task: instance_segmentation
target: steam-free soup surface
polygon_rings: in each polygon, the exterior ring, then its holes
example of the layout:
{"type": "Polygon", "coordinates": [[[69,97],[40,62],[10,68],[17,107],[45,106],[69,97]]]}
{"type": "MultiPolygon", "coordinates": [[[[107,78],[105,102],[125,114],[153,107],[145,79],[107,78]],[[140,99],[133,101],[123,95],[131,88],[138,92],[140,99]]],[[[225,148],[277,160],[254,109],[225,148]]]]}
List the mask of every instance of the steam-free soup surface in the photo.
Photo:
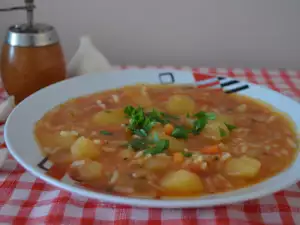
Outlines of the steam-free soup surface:
{"type": "Polygon", "coordinates": [[[192,87],[180,86],[151,86],[137,85],[103,92],[72,99],[53,109],[41,118],[36,124],[34,132],[43,152],[54,164],[48,174],[59,179],[66,175],[71,177],[78,184],[97,191],[125,196],[151,198],[163,198],[202,195],[229,191],[257,183],[276,174],[283,170],[291,164],[296,154],[296,138],[291,124],[288,119],[265,105],[244,96],[230,95],[214,90],[203,90],[192,87]]]}

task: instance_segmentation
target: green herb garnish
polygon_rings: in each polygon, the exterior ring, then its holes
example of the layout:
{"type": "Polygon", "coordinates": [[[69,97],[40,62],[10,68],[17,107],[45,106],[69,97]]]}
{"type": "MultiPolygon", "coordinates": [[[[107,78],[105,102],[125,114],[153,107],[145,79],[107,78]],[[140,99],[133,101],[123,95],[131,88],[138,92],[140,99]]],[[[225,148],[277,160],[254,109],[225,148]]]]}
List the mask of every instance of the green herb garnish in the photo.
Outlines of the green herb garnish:
{"type": "Polygon", "coordinates": [[[207,112],[201,111],[197,113],[193,115],[193,116],[197,118],[194,122],[194,126],[191,132],[195,135],[199,134],[204,128],[207,124],[209,120],[215,120],[216,118],[216,114],[213,112],[207,112]]]}
{"type": "Polygon", "coordinates": [[[188,133],[190,132],[183,127],[176,127],[173,131],[171,135],[172,136],[176,138],[180,138],[187,139],[188,137],[188,133]]]}
{"type": "Polygon", "coordinates": [[[166,124],[170,122],[170,119],[179,119],[178,117],[174,116],[164,113],[158,111],[154,109],[150,112],[145,113],[143,108],[142,107],[138,107],[134,108],[133,106],[128,106],[124,108],[124,113],[128,116],[129,120],[129,124],[126,126],[132,133],[142,137],[146,137],[149,133],[153,126],[157,123],[166,124]]]}
{"type": "Polygon", "coordinates": [[[216,118],[216,114],[213,112],[208,112],[210,113],[206,113],[205,116],[206,116],[208,120],[215,120],[216,118]]]}
{"type": "Polygon", "coordinates": [[[164,118],[162,113],[154,109],[152,109],[152,111],[146,114],[150,119],[150,120],[158,122],[164,125],[165,124],[169,123],[171,121],[169,120],[165,118],[164,118]]]}
{"type": "Polygon", "coordinates": [[[143,129],[147,132],[149,132],[152,128],[157,122],[155,121],[153,121],[149,118],[145,118],[143,125],[143,129]]]}
{"type": "Polygon", "coordinates": [[[185,157],[192,157],[193,154],[189,152],[182,152],[182,155],[185,157]]]}
{"type": "Polygon", "coordinates": [[[134,107],[130,106],[126,106],[124,110],[124,113],[128,115],[129,116],[131,116],[135,111],[134,107]]]}
{"type": "Polygon", "coordinates": [[[213,112],[207,112],[201,111],[193,115],[195,117],[199,119],[200,118],[206,117],[208,120],[215,120],[216,118],[216,114],[213,112]]]}
{"type": "Polygon", "coordinates": [[[146,150],[144,150],[144,155],[145,155],[149,154],[154,155],[162,153],[167,149],[169,148],[169,140],[159,140],[154,147],[152,147],[146,150]]]}
{"type": "Polygon", "coordinates": [[[144,113],[143,108],[139,107],[135,108],[131,106],[127,106],[124,110],[124,113],[128,115],[129,119],[129,123],[127,126],[128,129],[133,133],[143,137],[146,136],[147,136],[147,131],[151,129],[150,123],[152,122],[150,120],[146,118],[144,113]]]}
{"type": "Polygon", "coordinates": [[[197,113],[193,115],[193,116],[197,118],[201,118],[206,116],[206,113],[203,111],[201,111],[197,113]]]}
{"type": "Polygon", "coordinates": [[[231,131],[237,128],[236,126],[230,124],[224,123],[229,131],[231,131]]]}
{"type": "Polygon", "coordinates": [[[104,135],[109,136],[113,135],[113,133],[108,131],[103,130],[99,132],[101,133],[100,134],[104,135]]]}
{"type": "Polygon", "coordinates": [[[205,117],[201,117],[203,118],[200,118],[196,120],[195,120],[193,125],[194,125],[192,132],[195,135],[199,134],[204,128],[208,122],[208,119],[205,117]]]}
{"type": "Polygon", "coordinates": [[[137,129],[136,131],[135,129],[133,133],[141,137],[147,137],[147,134],[145,130],[143,129],[137,129]]]}
{"type": "Polygon", "coordinates": [[[141,150],[149,148],[147,147],[152,143],[149,140],[145,139],[133,139],[128,143],[128,147],[129,145],[132,149],[137,150],[141,150]]]}
{"type": "Polygon", "coordinates": [[[225,130],[223,128],[219,127],[219,131],[220,137],[225,137],[227,134],[225,130]]]}

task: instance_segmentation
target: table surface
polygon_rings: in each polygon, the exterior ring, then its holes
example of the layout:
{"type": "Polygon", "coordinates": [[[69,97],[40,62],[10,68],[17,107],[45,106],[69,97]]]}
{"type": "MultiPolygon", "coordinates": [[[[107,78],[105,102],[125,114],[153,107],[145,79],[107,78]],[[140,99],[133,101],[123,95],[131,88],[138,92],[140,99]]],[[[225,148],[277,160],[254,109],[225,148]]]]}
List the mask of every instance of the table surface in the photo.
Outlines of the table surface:
{"type": "MultiPolygon", "coordinates": [[[[130,206],[113,204],[98,201],[79,196],[59,189],[50,185],[26,172],[11,156],[0,170],[0,224],[56,224],[65,225],[70,224],[74,225],[81,224],[87,225],[92,224],[119,225],[123,224],[146,225],[157,224],[166,225],[199,224],[203,225],[224,224],[284,224],[289,225],[296,224],[300,224],[300,181],[287,189],[259,199],[249,201],[242,203],[208,208],[194,209],[164,209],[138,208],[130,206]]],[[[229,76],[267,86],[288,96],[300,102],[300,71],[282,70],[274,70],[272,71],[264,69],[255,70],[251,69],[226,69],[204,68],[195,68],[194,71],[198,72],[224,76],[229,76]]],[[[0,125],[0,151],[5,149],[5,145],[3,139],[3,124],[0,125]]],[[[184,67],[175,69],[191,70],[190,68],[184,67]]],[[[135,67],[120,67],[120,69],[137,68],[135,67]]],[[[3,101],[2,94],[0,92],[0,101],[3,101]]],[[[161,68],[173,68],[171,67],[158,67],[161,68]]]]}

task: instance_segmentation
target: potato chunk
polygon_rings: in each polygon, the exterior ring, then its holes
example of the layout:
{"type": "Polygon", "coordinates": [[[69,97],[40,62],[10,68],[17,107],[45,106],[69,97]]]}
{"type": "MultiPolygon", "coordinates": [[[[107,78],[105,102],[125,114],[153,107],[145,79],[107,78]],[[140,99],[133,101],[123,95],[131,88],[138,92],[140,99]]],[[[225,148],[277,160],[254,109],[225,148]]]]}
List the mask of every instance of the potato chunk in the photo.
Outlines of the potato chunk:
{"type": "Polygon", "coordinates": [[[202,191],[203,189],[203,185],[201,179],[195,174],[186,170],[177,170],[179,171],[169,173],[164,177],[162,179],[160,183],[161,187],[162,187],[168,191],[175,193],[186,194],[198,193],[202,191]]]}
{"type": "Polygon", "coordinates": [[[70,148],[72,144],[76,141],[77,137],[74,135],[61,136],[59,132],[53,133],[48,132],[46,133],[37,134],[38,142],[39,140],[40,145],[50,148],[54,148],[58,147],[63,148],[70,148]]]}
{"type": "Polygon", "coordinates": [[[94,142],[84,137],[79,137],[71,147],[71,151],[73,158],[77,160],[80,159],[88,159],[86,158],[93,159],[99,157],[100,153],[100,152],[94,142]]]}
{"type": "Polygon", "coordinates": [[[229,132],[224,122],[222,122],[218,120],[209,120],[208,123],[203,130],[202,133],[205,137],[212,140],[219,141],[228,137],[229,133],[229,132]]]}
{"type": "Polygon", "coordinates": [[[166,169],[170,163],[170,159],[169,158],[159,157],[153,157],[149,159],[145,162],[144,166],[145,168],[153,171],[162,170],[166,169]]]}
{"type": "Polygon", "coordinates": [[[85,181],[89,181],[93,180],[98,179],[101,177],[102,173],[102,164],[96,161],[88,160],[81,160],[79,161],[75,161],[72,165],[70,171],[70,175],[77,180],[85,181]]]}
{"type": "Polygon", "coordinates": [[[255,177],[258,173],[260,169],[261,165],[260,161],[259,161],[256,159],[247,156],[243,156],[239,158],[233,158],[229,160],[228,161],[225,166],[225,173],[231,176],[241,177],[248,178],[255,177]]]}
{"type": "Polygon", "coordinates": [[[125,150],[121,150],[118,155],[120,156],[118,157],[120,157],[124,160],[130,159],[134,156],[134,152],[132,150],[128,149],[123,149],[125,150]]]}
{"type": "Polygon", "coordinates": [[[169,140],[169,151],[174,152],[176,152],[183,151],[186,146],[185,142],[181,140],[179,140],[173,137],[163,134],[159,135],[159,137],[160,139],[169,140]]]}
{"type": "Polygon", "coordinates": [[[93,121],[98,125],[104,125],[102,126],[109,125],[118,125],[122,123],[125,123],[127,120],[123,111],[123,109],[114,109],[116,110],[102,111],[101,111],[97,113],[93,116],[93,121]]]}
{"type": "Polygon", "coordinates": [[[166,105],[166,108],[169,113],[176,115],[182,115],[188,113],[193,113],[195,108],[195,103],[193,99],[188,96],[184,95],[174,95],[170,97],[166,105]]]}

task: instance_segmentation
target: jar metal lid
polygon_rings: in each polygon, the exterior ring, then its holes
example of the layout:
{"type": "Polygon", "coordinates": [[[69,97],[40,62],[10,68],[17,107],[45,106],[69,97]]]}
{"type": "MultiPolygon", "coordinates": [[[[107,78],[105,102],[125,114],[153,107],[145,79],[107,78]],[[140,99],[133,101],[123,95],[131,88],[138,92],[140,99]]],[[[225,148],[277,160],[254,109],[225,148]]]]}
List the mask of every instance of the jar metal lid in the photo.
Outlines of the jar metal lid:
{"type": "Polygon", "coordinates": [[[55,28],[49,25],[45,24],[41,24],[37,23],[32,26],[25,24],[14,25],[10,27],[9,28],[6,37],[6,43],[12,46],[25,47],[39,47],[51,45],[59,42],[59,39],[56,31],[55,28]]]}

